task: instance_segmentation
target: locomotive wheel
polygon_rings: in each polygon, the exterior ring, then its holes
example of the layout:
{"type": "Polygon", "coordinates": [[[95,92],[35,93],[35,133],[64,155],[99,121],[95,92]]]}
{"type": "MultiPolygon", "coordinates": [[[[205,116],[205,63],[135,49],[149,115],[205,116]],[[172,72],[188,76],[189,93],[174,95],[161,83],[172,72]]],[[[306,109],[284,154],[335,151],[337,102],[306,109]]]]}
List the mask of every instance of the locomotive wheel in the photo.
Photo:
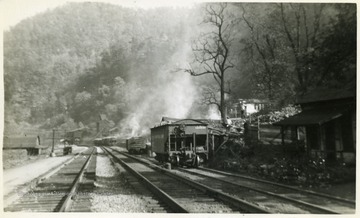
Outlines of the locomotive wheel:
{"type": "Polygon", "coordinates": [[[197,154],[194,159],[194,164],[192,165],[196,168],[198,168],[200,164],[200,158],[197,154]]]}
{"type": "Polygon", "coordinates": [[[175,157],[175,164],[176,166],[180,166],[180,158],[177,154],[175,157]]]}

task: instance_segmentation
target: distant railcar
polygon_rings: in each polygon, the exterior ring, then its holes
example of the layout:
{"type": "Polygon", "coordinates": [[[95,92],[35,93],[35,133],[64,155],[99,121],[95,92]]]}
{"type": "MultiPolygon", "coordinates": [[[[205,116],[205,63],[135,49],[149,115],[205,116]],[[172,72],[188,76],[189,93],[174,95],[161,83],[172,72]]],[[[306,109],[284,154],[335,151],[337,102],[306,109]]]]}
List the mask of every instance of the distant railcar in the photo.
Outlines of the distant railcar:
{"type": "Polygon", "coordinates": [[[84,129],[77,129],[70,131],[66,132],[65,136],[65,140],[71,145],[71,144],[76,145],[80,145],[82,141],[82,137],[84,129]]]}
{"type": "Polygon", "coordinates": [[[116,143],[116,138],[112,136],[110,136],[102,138],[102,144],[105,146],[114,146],[116,143]]]}
{"type": "Polygon", "coordinates": [[[97,146],[102,146],[102,138],[95,138],[93,141],[94,145],[97,146]]]}
{"type": "Polygon", "coordinates": [[[156,159],[160,162],[169,162],[173,165],[180,166],[187,166],[198,167],[202,163],[208,161],[209,147],[209,131],[207,124],[198,120],[188,119],[180,120],[175,122],[155,127],[151,129],[151,138],[152,152],[156,152],[156,159]]]}
{"type": "Polygon", "coordinates": [[[107,136],[109,137],[98,138],[94,139],[93,142],[95,146],[114,146],[116,143],[116,138],[112,136],[107,136]]]}
{"type": "Polygon", "coordinates": [[[126,147],[129,153],[146,153],[147,149],[150,145],[150,144],[149,140],[145,137],[133,137],[126,140],[126,147]]]}

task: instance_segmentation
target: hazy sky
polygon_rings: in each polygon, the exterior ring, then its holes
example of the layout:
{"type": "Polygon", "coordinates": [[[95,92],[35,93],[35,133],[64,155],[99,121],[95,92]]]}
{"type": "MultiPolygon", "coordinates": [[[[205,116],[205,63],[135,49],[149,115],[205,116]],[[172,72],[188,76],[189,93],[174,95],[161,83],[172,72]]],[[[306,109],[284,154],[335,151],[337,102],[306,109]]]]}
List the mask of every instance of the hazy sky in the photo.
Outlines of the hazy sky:
{"type": "Polygon", "coordinates": [[[26,18],[33,16],[38,13],[46,11],[48,9],[52,9],[56,7],[67,3],[68,2],[105,2],[120,5],[127,7],[134,7],[149,8],[161,6],[180,6],[191,7],[195,2],[199,2],[201,0],[0,0],[0,4],[2,11],[0,9],[0,13],[2,16],[2,25],[5,30],[12,26],[16,25],[17,23],[26,18]]]}

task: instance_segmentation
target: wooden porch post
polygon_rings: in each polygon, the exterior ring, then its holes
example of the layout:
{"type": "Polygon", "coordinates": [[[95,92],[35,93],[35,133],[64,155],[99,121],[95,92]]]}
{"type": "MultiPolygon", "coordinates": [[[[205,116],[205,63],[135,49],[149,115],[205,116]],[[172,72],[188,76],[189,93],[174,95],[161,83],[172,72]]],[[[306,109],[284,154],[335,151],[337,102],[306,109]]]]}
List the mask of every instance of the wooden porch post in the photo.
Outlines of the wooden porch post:
{"type": "Polygon", "coordinates": [[[284,131],[285,127],[283,126],[281,126],[281,132],[282,146],[285,146],[285,140],[284,131]]]}

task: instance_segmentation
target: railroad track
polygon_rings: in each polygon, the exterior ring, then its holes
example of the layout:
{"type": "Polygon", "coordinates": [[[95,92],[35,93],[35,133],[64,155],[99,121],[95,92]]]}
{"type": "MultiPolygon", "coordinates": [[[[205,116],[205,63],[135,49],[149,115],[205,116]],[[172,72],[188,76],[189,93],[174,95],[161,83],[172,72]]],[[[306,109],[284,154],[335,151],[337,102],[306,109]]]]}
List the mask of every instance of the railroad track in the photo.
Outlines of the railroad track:
{"type": "MultiPolygon", "coordinates": [[[[191,168],[176,168],[173,172],[185,177],[189,178],[202,184],[224,192],[248,202],[257,205],[269,213],[313,214],[351,214],[355,213],[355,201],[312,191],[302,189],[277,183],[236,174],[201,167],[197,169],[191,168]]],[[[149,164],[154,164],[154,161],[144,158],[133,157],[149,164]]]]}
{"type": "Polygon", "coordinates": [[[131,156],[113,149],[105,148],[103,149],[130,172],[137,178],[137,182],[140,180],[143,185],[147,187],[159,201],[161,205],[166,205],[167,208],[170,208],[170,212],[175,213],[266,213],[268,212],[253,204],[244,201],[198,183],[175,174],[170,171],[149,163],[147,162],[140,162],[136,159],[131,158],[131,156]]]}
{"type": "MultiPolygon", "coordinates": [[[[135,193],[141,196],[144,201],[145,202],[143,206],[145,207],[147,212],[156,213],[171,213],[173,210],[164,202],[158,199],[147,187],[142,184],[135,174],[131,173],[130,170],[126,170],[126,164],[120,165],[121,162],[115,158],[110,154],[110,160],[113,164],[116,169],[123,175],[127,182],[131,186],[135,193]]],[[[102,147],[101,148],[104,152],[104,154],[109,155],[109,154],[108,150],[107,150],[102,147]]]]}
{"type": "Polygon", "coordinates": [[[11,204],[4,208],[4,212],[15,212],[19,211],[36,212],[52,212],[89,211],[90,207],[89,203],[89,196],[76,194],[80,191],[83,193],[90,193],[93,187],[93,180],[95,176],[94,165],[96,162],[96,158],[92,158],[95,148],[90,148],[81,154],[71,162],[65,165],[55,173],[45,180],[36,185],[36,187],[11,204]],[[90,171],[88,165],[92,166],[90,171]]]}
{"type": "Polygon", "coordinates": [[[244,176],[204,168],[194,169],[189,169],[177,168],[181,175],[189,177],[202,183],[203,184],[218,188],[223,191],[239,197],[250,202],[258,203],[258,205],[272,213],[301,213],[324,214],[351,214],[355,213],[355,202],[350,200],[323,194],[311,191],[303,190],[297,188],[276,183],[244,176]]]}

